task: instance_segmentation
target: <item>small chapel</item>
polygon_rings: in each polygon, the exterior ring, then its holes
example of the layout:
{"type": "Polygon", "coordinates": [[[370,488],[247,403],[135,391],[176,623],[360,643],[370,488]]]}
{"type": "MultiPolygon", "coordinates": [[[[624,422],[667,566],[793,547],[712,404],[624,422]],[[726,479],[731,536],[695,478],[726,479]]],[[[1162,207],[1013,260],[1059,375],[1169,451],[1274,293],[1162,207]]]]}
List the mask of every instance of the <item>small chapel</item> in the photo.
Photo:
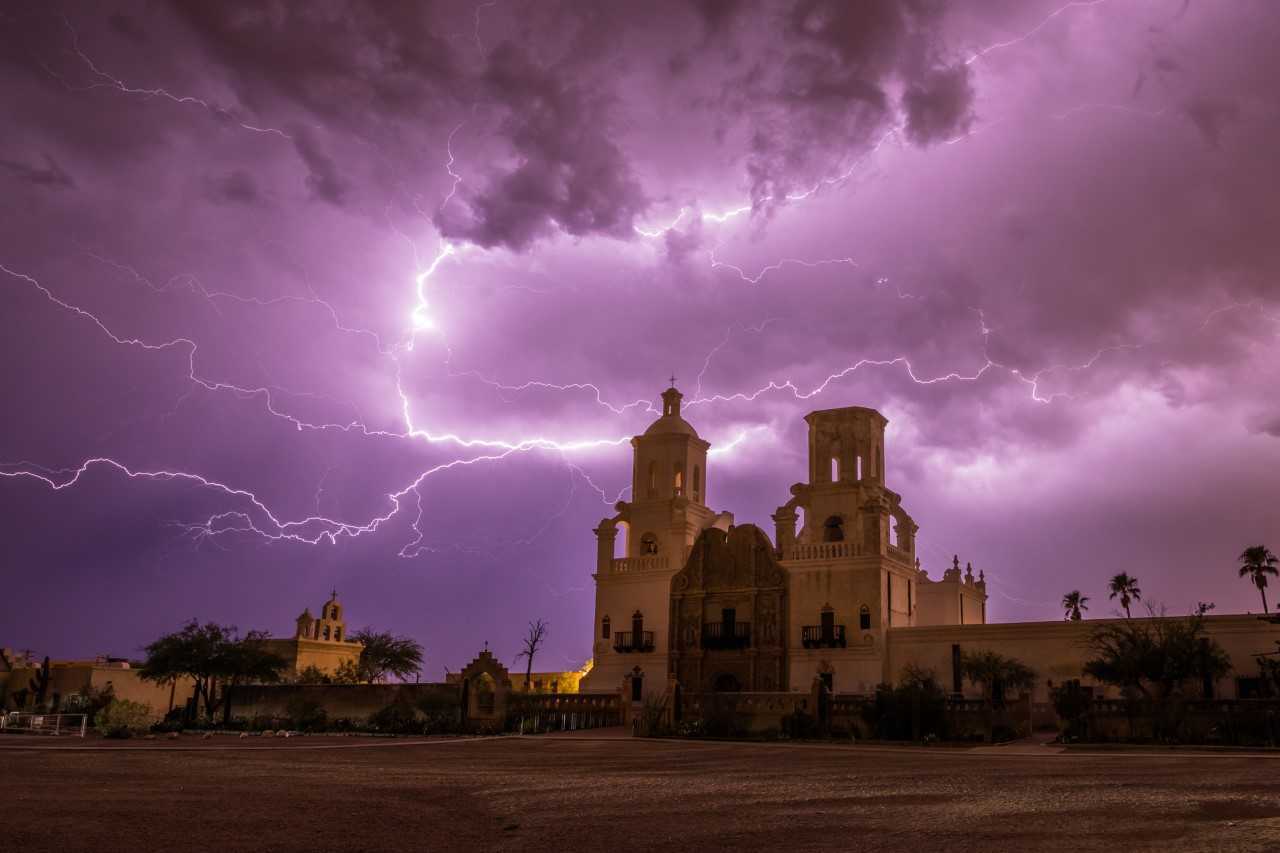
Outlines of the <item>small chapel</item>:
{"type": "Polygon", "coordinates": [[[287,680],[312,666],[325,675],[332,675],[343,663],[359,661],[362,644],[348,641],[347,627],[344,617],[344,607],[338,599],[337,591],[333,590],[329,599],[322,604],[317,617],[307,608],[295,619],[295,632],[291,639],[272,639],[267,641],[268,648],[288,661],[289,667],[282,673],[287,680]]]}

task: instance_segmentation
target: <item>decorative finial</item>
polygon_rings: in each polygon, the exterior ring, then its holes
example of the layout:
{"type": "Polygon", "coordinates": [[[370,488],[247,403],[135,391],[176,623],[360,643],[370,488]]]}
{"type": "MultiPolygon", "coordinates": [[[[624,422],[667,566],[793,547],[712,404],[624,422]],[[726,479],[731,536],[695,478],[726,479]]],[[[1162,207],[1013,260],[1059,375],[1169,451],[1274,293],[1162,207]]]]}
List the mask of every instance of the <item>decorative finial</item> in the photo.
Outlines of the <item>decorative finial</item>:
{"type": "Polygon", "coordinates": [[[985,574],[984,570],[980,570],[979,575],[979,581],[980,583],[985,582],[985,574]]]}
{"type": "Polygon", "coordinates": [[[331,588],[331,600],[336,600],[337,595],[336,591],[336,587],[331,588]]]}
{"type": "Polygon", "coordinates": [[[959,570],[959,566],[958,555],[953,555],[953,569],[958,572],[959,570]]]}
{"type": "Polygon", "coordinates": [[[675,388],[676,381],[676,377],[673,372],[670,378],[670,381],[671,387],[675,388]]]}

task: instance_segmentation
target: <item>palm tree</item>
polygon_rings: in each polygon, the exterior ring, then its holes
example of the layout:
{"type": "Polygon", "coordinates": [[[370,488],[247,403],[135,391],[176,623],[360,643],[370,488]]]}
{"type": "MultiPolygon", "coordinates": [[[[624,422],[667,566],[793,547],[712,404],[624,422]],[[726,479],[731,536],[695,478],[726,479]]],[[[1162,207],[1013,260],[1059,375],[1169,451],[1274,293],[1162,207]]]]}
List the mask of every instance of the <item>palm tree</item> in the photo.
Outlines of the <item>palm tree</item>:
{"type": "Polygon", "coordinates": [[[1269,612],[1266,597],[1267,575],[1278,576],[1280,572],[1277,568],[1278,558],[1264,545],[1249,546],[1240,554],[1239,559],[1242,564],[1239,569],[1239,577],[1249,576],[1260,592],[1265,613],[1269,612]]]}
{"type": "Polygon", "coordinates": [[[1122,572],[1112,578],[1109,585],[1110,593],[1109,598],[1114,599],[1119,597],[1121,605],[1126,613],[1126,618],[1131,618],[1130,607],[1133,600],[1141,600],[1141,592],[1137,584],[1137,579],[1122,572]]]}
{"type": "Polygon", "coordinates": [[[1066,618],[1071,621],[1080,621],[1082,618],[1082,611],[1087,610],[1087,603],[1090,598],[1082,596],[1080,590],[1074,590],[1063,596],[1062,605],[1066,611],[1066,618]]]}

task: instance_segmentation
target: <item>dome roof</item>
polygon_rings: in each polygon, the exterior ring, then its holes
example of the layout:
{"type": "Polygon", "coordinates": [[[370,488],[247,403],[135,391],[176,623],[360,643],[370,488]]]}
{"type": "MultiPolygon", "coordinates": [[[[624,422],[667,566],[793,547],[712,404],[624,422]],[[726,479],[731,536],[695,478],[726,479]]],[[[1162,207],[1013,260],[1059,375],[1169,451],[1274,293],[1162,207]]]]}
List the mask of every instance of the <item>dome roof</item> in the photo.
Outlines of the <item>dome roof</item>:
{"type": "Polygon", "coordinates": [[[678,415],[665,415],[654,421],[644,432],[645,436],[668,434],[683,434],[698,438],[698,434],[691,424],[678,415]]]}
{"type": "Polygon", "coordinates": [[[682,396],[679,391],[672,387],[663,392],[663,415],[652,423],[644,432],[644,436],[669,435],[673,434],[690,436],[696,439],[700,438],[693,426],[683,419],[680,414],[680,403],[682,396]]]}

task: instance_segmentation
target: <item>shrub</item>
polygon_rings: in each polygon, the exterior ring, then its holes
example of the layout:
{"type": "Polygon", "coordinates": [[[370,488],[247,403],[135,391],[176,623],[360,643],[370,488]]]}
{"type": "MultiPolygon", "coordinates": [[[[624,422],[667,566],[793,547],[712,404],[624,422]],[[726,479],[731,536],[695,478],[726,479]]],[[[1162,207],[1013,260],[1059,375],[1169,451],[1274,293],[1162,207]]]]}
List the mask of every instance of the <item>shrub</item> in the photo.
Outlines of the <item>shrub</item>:
{"type": "Polygon", "coordinates": [[[63,702],[61,709],[62,713],[78,713],[86,715],[88,727],[96,727],[96,716],[114,699],[113,686],[109,684],[104,688],[100,690],[90,686],[82,692],[70,694],[63,702]]]}
{"type": "Polygon", "coordinates": [[[897,687],[884,684],[877,685],[874,701],[862,707],[862,717],[877,738],[888,740],[916,740],[930,735],[939,736],[945,730],[946,712],[945,694],[935,680],[932,671],[906,668],[897,687]]]}
{"type": "Polygon", "coordinates": [[[1018,734],[1014,728],[1007,725],[997,724],[992,727],[991,743],[1003,743],[1010,742],[1018,738],[1018,734]]]}
{"type": "Polygon", "coordinates": [[[1087,735],[1087,715],[1092,701],[1090,692],[1081,686],[1078,680],[1073,679],[1053,688],[1051,692],[1051,700],[1056,713],[1065,726],[1062,736],[1067,740],[1079,740],[1087,735]]]}
{"type": "Polygon", "coordinates": [[[294,683],[307,685],[314,684],[328,684],[334,682],[331,677],[312,664],[299,671],[294,683]]]}
{"type": "Polygon", "coordinates": [[[344,733],[358,732],[364,730],[364,725],[360,722],[347,717],[333,719],[329,724],[329,731],[344,733]]]}
{"type": "Polygon", "coordinates": [[[150,706],[145,704],[126,700],[114,699],[97,714],[97,728],[107,738],[127,738],[147,731],[152,717],[150,706]]]}
{"type": "Polygon", "coordinates": [[[368,722],[371,728],[379,732],[398,734],[417,734],[422,732],[422,725],[417,719],[416,711],[412,705],[407,702],[397,701],[384,707],[370,716],[368,722]]]}
{"type": "Polygon", "coordinates": [[[319,701],[305,696],[294,696],[286,703],[286,713],[293,728],[302,731],[322,731],[327,725],[327,713],[319,701]]]}
{"type": "Polygon", "coordinates": [[[817,721],[813,716],[802,711],[798,710],[781,718],[782,729],[791,739],[810,739],[816,737],[818,733],[817,721]]]}
{"type": "MultiPolygon", "coordinates": [[[[428,693],[419,697],[414,706],[425,716],[421,729],[424,734],[441,734],[458,732],[461,728],[461,711],[458,697],[454,694],[428,693]]],[[[509,713],[509,719],[516,715],[509,713]]]]}

